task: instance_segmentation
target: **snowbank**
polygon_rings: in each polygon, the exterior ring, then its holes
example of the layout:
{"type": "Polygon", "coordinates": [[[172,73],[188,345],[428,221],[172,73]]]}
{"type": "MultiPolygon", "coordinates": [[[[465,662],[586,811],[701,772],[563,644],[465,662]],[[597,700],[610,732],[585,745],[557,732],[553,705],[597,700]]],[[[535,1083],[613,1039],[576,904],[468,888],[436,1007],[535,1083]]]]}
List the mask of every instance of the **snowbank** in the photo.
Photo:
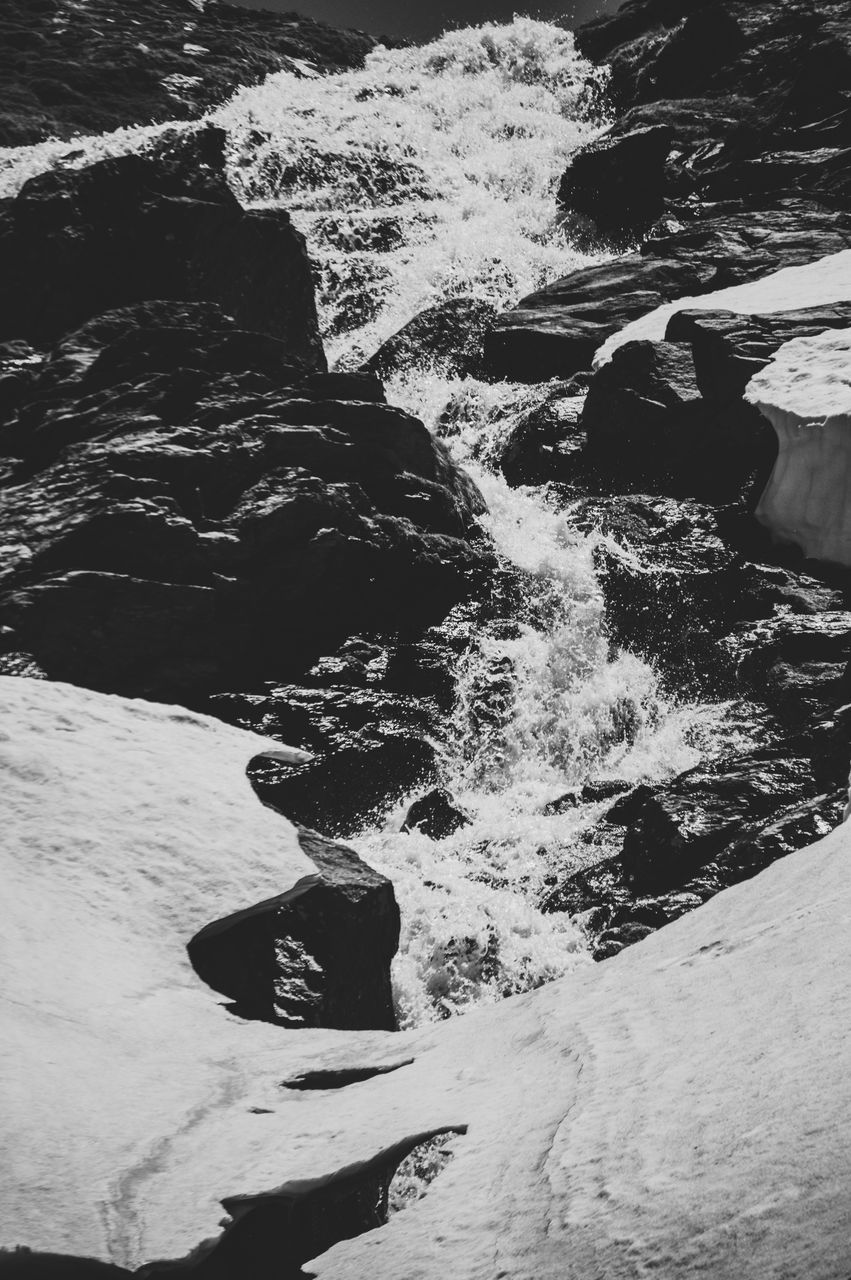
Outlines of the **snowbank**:
{"type": "Polygon", "coordinates": [[[659,307],[626,326],[606,341],[598,350],[594,359],[595,368],[609,361],[614,351],[624,343],[637,340],[663,340],[669,320],[675,313],[685,310],[731,311],[740,314],[765,314],[830,304],[851,299],[851,249],[805,265],[785,268],[752,282],[693,297],[683,297],[659,307]]]}
{"type": "Polygon", "coordinates": [[[191,930],[225,892],[255,896],[300,869],[285,824],[248,802],[240,781],[245,752],[257,740],[170,708],[150,708],[79,691],[46,686],[23,683],[11,690],[6,790],[23,859],[3,872],[6,895],[26,908],[6,964],[3,1077],[12,1084],[3,1112],[16,1118],[3,1186],[3,1240],[96,1254],[129,1264],[180,1254],[217,1230],[216,1196],[259,1194],[360,1166],[420,1133],[468,1125],[451,1160],[419,1201],[376,1230],[337,1245],[306,1268],[327,1280],[443,1280],[533,1280],[710,1275],[716,1280],[847,1280],[847,1208],[851,1191],[851,1076],[847,1071],[851,956],[851,828],[844,826],[814,847],[788,857],[618,956],[534,992],[414,1034],[293,1033],[230,1019],[188,971],[175,931],[191,930]],[[382,1054],[402,1069],[341,1088],[316,1092],[280,1088],[298,1069],[376,1062],[382,1054]]]}
{"type": "MultiPolygon", "coordinates": [[[[54,683],[0,678],[0,779],[4,916],[1,968],[0,1104],[7,1146],[0,1172],[0,1242],[97,1255],[130,1265],[156,1255],[179,1255],[219,1228],[221,1196],[241,1186],[229,1181],[241,1148],[256,1144],[256,1117],[247,1111],[282,1068],[256,1062],[258,1054],[281,1052],[281,1029],[233,1019],[191,969],[185,946],[195,932],[224,915],[280,894],[317,869],[301,850],[292,824],[259,804],[244,774],[250,757],[266,751],[292,758],[298,752],[178,708],[128,701],[54,683]],[[184,1165],[180,1145],[189,1131],[202,1134],[208,1149],[201,1164],[184,1165]],[[168,1185],[168,1199],[149,1213],[136,1209],[150,1182],[168,1185]]],[[[276,1182],[282,1179],[285,1161],[276,1155],[276,1182]]]]}
{"type": "Polygon", "coordinates": [[[776,352],[771,362],[750,381],[744,397],[759,408],[774,426],[779,442],[779,454],[756,512],[757,518],[783,540],[798,545],[808,557],[851,566],[851,331],[829,330],[818,335],[789,341],[776,352]]]}

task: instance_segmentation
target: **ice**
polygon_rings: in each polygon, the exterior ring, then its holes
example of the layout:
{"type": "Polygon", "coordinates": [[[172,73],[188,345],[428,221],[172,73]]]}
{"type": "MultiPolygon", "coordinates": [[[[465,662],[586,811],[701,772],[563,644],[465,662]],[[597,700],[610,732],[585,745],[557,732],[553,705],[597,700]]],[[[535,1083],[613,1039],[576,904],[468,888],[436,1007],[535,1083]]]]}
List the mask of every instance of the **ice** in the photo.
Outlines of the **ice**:
{"type": "Polygon", "coordinates": [[[797,545],[810,558],[851,566],[851,332],[830,330],[818,335],[793,340],[781,346],[768,365],[749,382],[744,398],[757,406],[773,425],[779,441],[779,454],[755,514],[780,540],[797,545]]]}

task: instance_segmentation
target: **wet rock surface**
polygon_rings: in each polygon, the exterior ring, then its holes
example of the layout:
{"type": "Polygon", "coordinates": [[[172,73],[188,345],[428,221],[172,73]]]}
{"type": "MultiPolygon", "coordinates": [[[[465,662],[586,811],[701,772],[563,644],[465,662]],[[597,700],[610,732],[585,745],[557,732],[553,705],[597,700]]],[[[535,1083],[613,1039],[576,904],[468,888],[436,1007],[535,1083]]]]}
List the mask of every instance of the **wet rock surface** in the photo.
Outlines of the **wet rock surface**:
{"type": "Polygon", "coordinates": [[[353,851],[303,827],[298,834],[301,847],[318,869],[318,875],[308,875],[279,897],[211,923],[188,942],[189,957],[196,972],[210,986],[232,999],[231,1011],[240,1017],[275,1022],[288,1027],[327,1027],[341,1029],[396,1029],[389,969],[399,941],[399,911],[390,881],[367,866],[353,851]]]}
{"type": "Polygon", "coordinates": [[[576,42],[584,54],[610,67],[609,93],[618,115],[610,130],[571,160],[558,195],[572,233],[619,250],[632,243],[637,251],[612,263],[580,270],[527,297],[500,318],[487,348],[493,375],[530,379],[564,376],[589,364],[594,349],[624,324],[664,302],[751,280],[778,268],[810,262],[849,246],[849,194],[851,190],[851,14],[846,0],[821,0],[812,4],[726,0],[723,6],[695,5],[686,0],[638,0],[579,29],[576,42]],[[600,308],[598,298],[608,287],[612,306],[600,308]]]}
{"type": "Polygon", "coordinates": [[[149,300],[206,301],[220,305],[242,328],[268,334],[283,342],[292,361],[311,371],[327,367],[317,325],[311,266],[303,237],[293,228],[285,210],[244,210],[225,181],[225,131],[208,125],[196,132],[160,140],[151,154],[134,154],[95,163],[80,170],[52,170],[29,179],[14,200],[4,202],[0,211],[0,272],[7,283],[0,306],[0,337],[46,345],[105,311],[149,300]]]}
{"type": "Polygon", "coordinates": [[[133,6],[133,22],[127,21],[127,11],[112,0],[86,0],[85,5],[68,5],[59,0],[9,0],[0,19],[0,82],[0,146],[19,146],[51,137],[66,138],[158,121],[195,118],[243,86],[259,82],[270,73],[306,62],[325,72],[359,65],[376,41],[362,32],[340,31],[300,15],[254,10],[222,3],[207,4],[184,0],[141,0],[133,6]]]}
{"type": "Polygon", "coordinates": [[[402,615],[412,633],[442,617],[487,566],[490,552],[477,539],[475,521],[482,499],[420,422],[376,400],[346,397],[377,394],[374,382],[322,374],[317,381],[292,363],[289,348],[277,339],[244,331],[208,304],[156,303],[110,313],[68,336],[54,349],[3,435],[3,453],[17,460],[4,499],[3,623],[11,628],[6,647],[31,652],[49,675],[102,689],[158,697],[200,695],[297,669],[362,627],[381,630],[402,615]]]}

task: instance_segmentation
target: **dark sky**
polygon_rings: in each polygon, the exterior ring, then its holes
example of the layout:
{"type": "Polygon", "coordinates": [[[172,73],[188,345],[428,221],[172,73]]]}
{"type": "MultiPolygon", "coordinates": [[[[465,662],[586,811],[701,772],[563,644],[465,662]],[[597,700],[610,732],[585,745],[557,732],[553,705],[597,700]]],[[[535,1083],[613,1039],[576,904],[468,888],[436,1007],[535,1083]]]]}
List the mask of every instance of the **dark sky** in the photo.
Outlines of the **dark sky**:
{"type": "Polygon", "coordinates": [[[440,0],[425,0],[422,4],[408,0],[326,0],[235,0],[248,7],[287,11],[295,10],[340,26],[358,27],[373,33],[424,38],[436,35],[448,27],[470,25],[487,21],[509,21],[516,11],[546,18],[555,17],[564,25],[573,25],[603,12],[611,12],[618,7],[620,0],[529,0],[440,0]]]}

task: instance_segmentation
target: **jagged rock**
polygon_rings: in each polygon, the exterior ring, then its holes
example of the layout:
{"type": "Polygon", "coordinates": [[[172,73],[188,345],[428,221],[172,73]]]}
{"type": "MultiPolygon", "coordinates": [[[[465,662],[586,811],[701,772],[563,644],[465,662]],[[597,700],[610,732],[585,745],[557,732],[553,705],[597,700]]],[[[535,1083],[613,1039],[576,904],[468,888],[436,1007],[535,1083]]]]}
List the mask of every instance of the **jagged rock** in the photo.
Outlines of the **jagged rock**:
{"type": "Polygon", "coordinates": [[[197,0],[137,0],[130,23],[125,9],[113,0],[87,0],[83,8],[63,5],[57,0],[7,0],[0,23],[0,145],[11,146],[109,131],[124,125],[194,118],[227,99],[239,87],[256,83],[280,69],[294,69],[304,62],[325,71],[356,67],[374,46],[374,39],[361,32],[338,30],[306,17],[197,0]]]}
{"type": "Polygon", "coordinates": [[[776,432],[779,448],[775,463],[755,514],[779,541],[797,545],[807,557],[851,568],[851,525],[848,514],[848,457],[847,434],[851,418],[851,378],[848,371],[851,360],[851,333],[826,331],[815,336],[796,338],[780,347],[767,367],[755,375],[746,388],[745,401],[757,407],[776,432]]]}
{"type": "Polygon", "coordinates": [[[561,384],[540,404],[534,406],[517,419],[500,452],[499,467],[510,486],[516,486],[571,479],[577,471],[581,454],[586,442],[585,432],[578,425],[584,398],[584,390],[568,383],[561,384]]]}
{"type": "Polygon", "coordinates": [[[680,887],[702,866],[716,858],[736,839],[741,839],[794,804],[813,798],[818,790],[805,757],[790,757],[784,749],[766,748],[732,760],[722,760],[700,765],[655,790],[627,828],[622,857],[626,877],[636,890],[647,892],[680,887]]]}
{"type": "Polygon", "coordinates": [[[572,160],[562,179],[558,193],[558,202],[566,211],[587,218],[599,233],[608,238],[633,238],[650,227],[663,214],[665,162],[671,147],[673,132],[668,126],[662,126],[634,129],[621,137],[605,137],[579,152],[572,160]]]}
{"type": "Polygon", "coordinates": [[[319,823],[334,836],[350,836],[377,822],[412,789],[436,777],[436,751],[427,736],[433,724],[428,709],[412,699],[395,698],[370,690],[322,689],[287,686],[272,689],[265,695],[223,695],[212,700],[212,711],[228,721],[288,740],[313,752],[314,760],[294,768],[260,760],[250,772],[251,779],[260,797],[298,823],[319,823]]]}
{"type": "Polygon", "coordinates": [[[688,220],[659,227],[638,252],[575,271],[520,300],[515,308],[500,315],[484,343],[488,375],[526,381],[562,378],[590,366],[597,351],[608,338],[665,303],[752,281],[783,267],[803,265],[851,247],[851,215],[810,201],[790,197],[763,208],[747,201],[689,209],[688,220]]]}
{"type": "Polygon", "coordinates": [[[0,211],[0,271],[7,282],[0,305],[0,338],[22,338],[45,345],[104,311],[152,299],[202,300],[218,303],[242,328],[270,334],[283,342],[291,361],[311,370],[326,368],[317,325],[311,268],[303,238],[292,226],[285,210],[243,210],[227,185],[224,170],[225,131],[209,126],[197,133],[161,145],[157,155],[134,154],[101,161],[78,171],[52,170],[27,180],[17,197],[0,211]]]}
{"type": "Polygon", "coordinates": [[[775,457],[776,443],[761,415],[739,399],[717,401],[704,399],[698,380],[695,360],[689,343],[667,342],[629,342],[615,350],[612,360],[601,367],[593,378],[582,412],[581,424],[587,434],[586,455],[590,465],[634,488],[648,486],[673,495],[721,502],[734,500],[766,481],[775,457]]]}
{"type": "Polygon", "coordinates": [[[676,888],[659,891],[650,886],[634,884],[623,856],[609,858],[568,878],[550,895],[550,908],[584,916],[596,959],[602,961],[705,902],[720,891],[758,874],[774,862],[826,835],[841,822],[848,793],[842,787],[783,809],[776,818],[744,835],[737,835],[692,875],[686,870],[686,879],[676,888]]]}
{"type": "Polygon", "coordinates": [[[497,316],[496,307],[474,298],[454,298],[420,313],[381,346],[363,367],[365,371],[385,378],[411,367],[433,366],[447,377],[479,377],[483,374],[484,341],[497,316]]]}
{"type": "Polygon", "coordinates": [[[469,815],[456,804],[450,792],[442,787],[431,791],[414,802],[408,810],[402,826],[402,830],[417,830],[435,840],[442,840],[471,822],[469,815]]]}
{"type": "Polygon", "coordinates": [[[485,358],[490,377],[532,382],[565,377],[590,367],[595,353],[606,338],[640,316],[673,298],[703,291],[700,268],[684,263],[650,258],[634,253],[602,264],[580,269],[521,300],[515,309],[501,314],[485,340],[485,358]]]}
{"type": "Polygon", "coordinates": [[[676,313],[668,323],[665,340],[676,343],[688,343],[693,355],[696,380],[704,400],[723,402],[742,396],[750,379],[765,366],[781,345],[794,338],[811,336],[829,329],[851,328],[851,301],[832,305],[761,315],[742,315],[727,311],[684,310],[676,313]]]}
{"type": "Polygon", "coordinates": [[[390,881],[366,865],[353,851],[303,827],[297,834],[302,849],[318,869],[318,875],[309,874],[278,897],[240,911],[206,926],[188,942],[188,953],[194,969],[203,980],[233,1001],[233,1012],[242,1017],[275,1022],[292,1027],[372,1028],[394,1030],[395,1024],[389,968],[399,942],[399,913],[390,881]]]}
{"type": "Polygon", "coordinates": [[[7,648],[29,651],[50,676],[110,690],[182,699],[287,674],[359,630],[396,630],[401,616],[412,634],[442,618],[490,561],[475,529],[482,498],[420,422],[382,402],[326,398],[360,393],[348,374],[311,383],[289,364],[286,344],[241,331],[209,305],[155,303],[101,317],[59,344],[5,437],[5,452],[23,461],[5,491],[0,525],[8,552],[2,569],[0,621],[14,630],[7,648]]]}

